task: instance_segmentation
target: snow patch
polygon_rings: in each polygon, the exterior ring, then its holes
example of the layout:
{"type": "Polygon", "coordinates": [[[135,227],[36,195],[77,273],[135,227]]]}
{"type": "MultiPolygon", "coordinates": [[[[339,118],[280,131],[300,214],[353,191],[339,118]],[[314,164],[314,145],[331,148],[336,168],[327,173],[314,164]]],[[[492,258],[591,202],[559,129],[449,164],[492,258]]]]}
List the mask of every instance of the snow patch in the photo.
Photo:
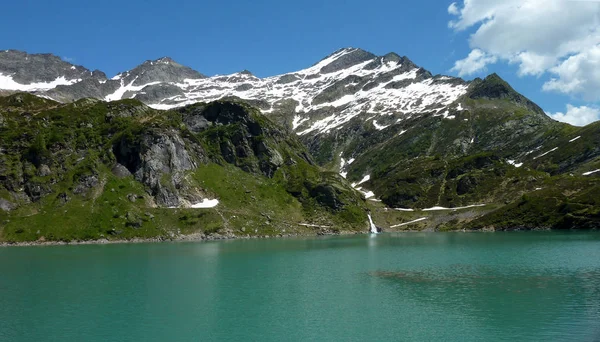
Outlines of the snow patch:
{"type": "Polygon", "coordinates": [[[364,183],[370,180],[370,175],[365,175],[367,176],[364,176],[362,180],[357,183],[352,183],[352,187],[355,187],[364,183]]]}
{"type": "Polygon", "coordinates": [[[364,195],[366,199],[371,199],[369,198],[375,197],[375,195],[372,191],[368,191],[366,188],[364,191],[362,187],[359,187],[359,185],[364,183],[370,180],[370,175],[367,175],[363,177],[363,178],[360,182],[356,183],[352,183],[351,186],[356,190],[360,192],[364,195]]]}
{"type": "Polygon", "coordinates": [[[139,86],[134,86],[133,84],[137,78],[137,77],[127,85],[124,85],[124,80],[121,80],[121,86],[115,92],[111,94],[106,96],[104,100],[108,102],[113,101],[117,101],[123,99],[124,94],[129,91],[134,92],[142,90],[144,87],[161,83],[162,82],[152,82],[139,86]]]}
{"type": "Polygon", "coordinates": [[[507,163],[516,167],[516,168],[520,168],[523,164],[524,163],[516,163],[516,161],[512,160],[507,160],[507,163]]]}
{"type": "Polygon", "coordinates": [[[200,208],[212,208],[216,207],[219,203],[220,202],[216,199],[203,199],[202,201],[192,205],[191,204],[191,208],[197,209],[200,208]]]}
{"type": "Polygon", "coordinates": [[[380,125],[375,121],[377,120],[373,120],[372,122],[374,127],[378,130],[382,130],[387,128],[391,125],[380,125]]]}
{"type": "Polygon", "coordinates": [[[295,130],[303,123],[309,120],[309,118],[303,118],[298,115],[295,115],[293,120],[292,125],[293,130],[295,130]]]}
{"type": "Polygon", "coordinates": [[[557,150],[559,148],[557,147],[554,148],[538,156],[533,158],[534,160],[545,156],[546,155],[557,150]]]}
{"type": "MultiPolygon", "coordinates": [[[[344,170],[346,166],[351,164],[355,159],[353,158],[347,161],[343,158],[341,158],[340,165],[340,174],[343,178],[347,178],[347,176],[348,172],[344,170]]],[[[341,157],[343,153],[344,152],[340,153],[340,157],[341,157]]]]}
{"type": "Polygon", "coordinates": [[[396,225],[390,226],[390,228],[395,228],[412,224],[422,221],[427,220],[427,217],[422,217],[424,218],[421,218],[411,221],[396,225]]]}
{"type": "Polygon", "coordinates": [[[600,169],[599,169],[592,171],[581,174],[584,176],[588,176],[598,172],[600,172],[600,169]]]}
{"type": "Polygon", "coordinates": [[[581,138],[581,136],[577,136],[577,137],[570,140],[569,139],[569,143],[571,143],[581,138]]]}
{"type": "Polygon", "coordinates": [[[361,191],[364,195],[366,199],[369,199],[375,196],[375,195],[372,191],[364,192],[361,191]]]}
{"type": "MultiPolygon", "coordinates": [[[[341,158],[340,165],[340,175],[344,178],[346,178],[348,172],[345,172],[344,170],[346,163],[345,159],[343,158],[341,158]]],[[[343,153],[340,153],[340,157],[342,154],[343,153]]]]}
{"type": "Polygon", "coordinates": [[[26,84],[22,84],[17,82],[13,80],[12,76],[0,73],[0,89],[8,90],[27,91],[34,91],[47,90],[52,89],[60,85],[69,85],[74,84],[81,81],[81,79],[68,80],[63,76],[59,77],[53,81],[49,82],[38,82],[26,84]]]}
{"type": "Polygon", "coordinates": [[[444,207],[436,206],[430,208],[422,209],[422,211],[439,211],[454,210],[469,209],[467,208],[482,207],[487,205],[485,204],[474,204],[476,205],[472,205],[460,207],[448,208],[444,207]]]}

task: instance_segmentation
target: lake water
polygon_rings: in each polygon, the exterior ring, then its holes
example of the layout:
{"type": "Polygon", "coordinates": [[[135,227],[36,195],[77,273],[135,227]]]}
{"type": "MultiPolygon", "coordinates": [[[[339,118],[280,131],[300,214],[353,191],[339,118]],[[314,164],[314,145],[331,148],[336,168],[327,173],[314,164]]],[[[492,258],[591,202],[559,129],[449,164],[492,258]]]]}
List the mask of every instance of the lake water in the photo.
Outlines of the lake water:
{"type": "Polygon", "coordinates": [[[414,233],[315,238],[248,240],[217,242],[81,246],[21,247],[0,248],[0,341],[195,341],[204,340],[277,341],[313,340],[336,341],[444,340],[450,341],[600,341],[600,233],[576,233],[526,232],[516,233],[414,233]]]}

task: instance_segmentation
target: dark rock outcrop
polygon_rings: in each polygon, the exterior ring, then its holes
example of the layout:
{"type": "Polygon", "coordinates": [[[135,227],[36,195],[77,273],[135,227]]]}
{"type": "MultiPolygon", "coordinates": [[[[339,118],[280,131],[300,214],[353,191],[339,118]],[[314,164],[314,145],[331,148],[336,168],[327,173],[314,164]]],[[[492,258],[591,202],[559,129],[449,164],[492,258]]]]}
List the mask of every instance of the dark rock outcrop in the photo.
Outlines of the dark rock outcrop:
{"type": "MultiPolygon", "coordinates": [[[[148,131],[139,139],[131,141],[124,137],[117,141],[113,147],[113,152],[118,162],[124,166],[134,175],[135,179],[147,186],[151,195],[155,197],[158,205],[168,207],[180,206],[182,195],[179,190],[184,187],[185,172],[197,168],[197,159],[203,159],[203,155],[196,155],[196,160],[191,156],[186,148],[186,144],[177,131],[170,130],[156,132],[148,131]]],[[[201,149],[198,145],[195,149],[201,149]]]]}

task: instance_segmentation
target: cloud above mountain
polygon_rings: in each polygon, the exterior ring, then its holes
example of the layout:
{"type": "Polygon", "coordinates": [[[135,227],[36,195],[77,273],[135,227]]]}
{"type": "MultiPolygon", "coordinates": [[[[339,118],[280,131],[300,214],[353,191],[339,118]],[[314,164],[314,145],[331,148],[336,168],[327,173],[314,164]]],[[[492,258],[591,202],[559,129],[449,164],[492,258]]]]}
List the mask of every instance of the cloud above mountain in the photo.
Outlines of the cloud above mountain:
{"type": "Polygon", "coordinates": [[[487,66],[501,61],[517,65],[519,76],[533,76],[550,75],[543,87],[544,91],[563,93],[589,101],[600,101],[600,1],[534,0],[505,0],[501,1],[479,0],[465,0],[451,4],[447,11],[453,18],[447,26],[457,32],[468,30],[474,31],[469,38],[469,45],[472,50],[466,58],[456,61],[452,70],[462,76],[467,76],[485,70],[487,66]]]}
{"type": "Polygon", "coordinates": [[[569,104],[565,113],[561,112],[553,113],[547,113],[550,117],[558,121],[565,122],[577,126],[584,126],[590,123],[595,121],[600,120],[600,109],[590,107],[586,106],[577,107],[569,104]]]}

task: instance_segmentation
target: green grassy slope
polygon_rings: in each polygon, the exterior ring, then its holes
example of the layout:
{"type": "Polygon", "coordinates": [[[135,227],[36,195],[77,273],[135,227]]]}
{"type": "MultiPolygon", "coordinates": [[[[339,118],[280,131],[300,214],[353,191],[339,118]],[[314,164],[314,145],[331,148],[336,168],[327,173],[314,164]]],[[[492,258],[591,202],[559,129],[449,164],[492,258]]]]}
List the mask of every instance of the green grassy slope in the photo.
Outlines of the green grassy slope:
{"type": "Polygon", "coordinates": [[[126,100],[109,103],[86,99],[64,105],[26,94],[17,94],[0,99],[0,225],[0,241],[10,242],[31,241],[64,241],[106,239],[157,238],[169,239],[191,234],[207,237],[262,236],[335,233],[342,230],[364,231],[368,229],[364,199],[338,175],[321,170],[298,141],[250,106],[228,101],[195,105],[175,111],[156,111],[135,100],[126,100]],[[190,209],[189,205],[204,198],[220,200],[216,208],[190,209]]]}

